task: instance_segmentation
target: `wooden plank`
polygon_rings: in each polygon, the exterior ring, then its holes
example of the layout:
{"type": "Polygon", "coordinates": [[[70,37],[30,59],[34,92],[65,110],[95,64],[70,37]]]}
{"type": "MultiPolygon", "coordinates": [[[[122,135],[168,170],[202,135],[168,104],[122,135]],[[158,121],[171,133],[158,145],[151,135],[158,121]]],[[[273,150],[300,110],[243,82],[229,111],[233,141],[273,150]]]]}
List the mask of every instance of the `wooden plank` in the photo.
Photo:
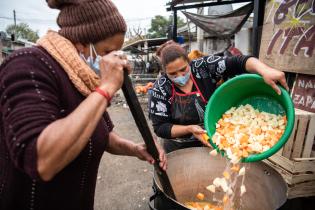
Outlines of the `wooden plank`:
{"type": "Polygon", "coordinates": [[[300,197],[306,197],[315,196],[315,181],[308,181],[310,182],[306,182],[290,186],[288,186],[288,190],[287,195],[288,193],[288,199],[290,199],[300,197]]]}
{"type": "Polygon", "coordinates": [[[296,115],[300,115],[298,116],[303,115],[315,115],[315,114],[310,112],[306,111],[296,108],[295,107],[295,111],[296,115]]]}
{"type": "Polygon", "coordinates": [[[297,116],[299,115],[295,116],[295,120],[293,130],[290,137],[289,138],[285,145],[284,144],[282,155],[287,158],[290,159],[291,157],[292,151],[292,147],[294,143],[294,141],[297,131],[297,124],[299,116],[297,116]]]}
{"type": "Polygon", "coordinates": [[[294,161],[294,169],[293,173],[310,172],[315,172],[315,161],[294,161]]]}
{"type": "Polygon", "coordinates": [[[296,184],[308,181],[315,181],[315,172],[311,173],[305,173],[297,174],[293,174],[288,171],[284,169],[279,165],[273,162],[266,160],[268,161],[263,161],[269,165],[281,174],[284,179],[289,185],[296,184]]]}
{"type": "Polygon", "coordinates": [[[297,173],[315,172],[315,160],[311,161],[298,161],[290,160],[282,156],[276,154],[268,158],[270,161],[279,165],[289,172],[294,174],[297,173]]]}
{"type": "Polygon", "coordinates": [[[298,161],[312,160],[315,160],[315,157],[310,157],[308,158],[293,158],[293,160],[298,161]]]}
{"type": "Polygon", "coordinates": [[[272,156],[267,159],[276,164],[278,164],[286,170],[292,172],[293,174],[294,168],[293,162],[286,158],[282,156],[276,154],[272,156]]]}
{"type": "Polygon", "coordinates": [[[315,115],[311,115],[310,117],[310,121],[308,127],[308,131],[307,133],[304,147],[302,157],[309,158],[307,157],[311,157],[312,148],[314,143],[315,133],[315,115]]]}
{"type": "Polygon", "coordinates": [[[281,155],[282,155],[283,151],[283,147],[281,147],[276,154],[281,155]]]}
{"type": "Polygon", "coordinates": [[[301,157],[304,143],[306,130],[308,125],[309,120],[309,116],[307,115],[302,115],[299,117],[299,121],[298,124],[296,137],[294,142],[293,149],[292,153],[291,158],[297,158],[301,157]]]}
{"type": "Polygon", "coordinates": [[[287,174],[288,177],[291,177],[291,184],[295,184],[302,183],[308,181],[315,181],[315,175],[314,173],[312,174],[301,174],[290,176],[290,174],[287,174]]]}

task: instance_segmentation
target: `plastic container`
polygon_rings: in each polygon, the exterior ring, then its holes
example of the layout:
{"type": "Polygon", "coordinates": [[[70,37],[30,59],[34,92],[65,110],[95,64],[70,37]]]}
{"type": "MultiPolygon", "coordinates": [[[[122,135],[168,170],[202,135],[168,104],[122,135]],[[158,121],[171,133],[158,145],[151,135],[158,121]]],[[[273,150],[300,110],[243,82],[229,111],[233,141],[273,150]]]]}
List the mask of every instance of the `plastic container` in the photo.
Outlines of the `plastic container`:
{"type": "MultiPolygon", "coordinates": [[[[237,76],[223,83],[212,95],[206,107],[204,123],[205,127],[210,138],[211,145],[219,151],[217,145],[211,140],[216,130],[215,126],[217,122],[228,109],[242,105],[250,104],[256,109],[270,113],[277,114],[286,115],[287,119],[287,124],[284,133],[279,141],[272,147],[268,150],[262,153],[249,155],[248,157],[242,159],[242,162],[253,162],[265,159],[276,153],[286,142],[289,138],[293,129],[295,115],[293,102],[288,92],[280,86],[281,91],[281,95],[279,95],[268,85],[264,81],[262,77],[256,74],[242,74],[244,75],[237,76]]],[[[220,152],[224,155],[224,150],[220,152]]]]}

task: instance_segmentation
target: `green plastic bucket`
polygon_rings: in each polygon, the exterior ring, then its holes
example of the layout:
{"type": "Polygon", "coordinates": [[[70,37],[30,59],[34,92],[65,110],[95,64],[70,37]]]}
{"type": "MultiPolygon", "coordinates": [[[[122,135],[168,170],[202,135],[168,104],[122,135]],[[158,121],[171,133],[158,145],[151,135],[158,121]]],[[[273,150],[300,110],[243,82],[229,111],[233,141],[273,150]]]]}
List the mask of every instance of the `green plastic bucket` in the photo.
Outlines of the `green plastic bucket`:
{"type": "MultiPolygon", "coordinates": [[[[258,154],[254,154],[242,159],[242,162],[253,162],[265,159],[271,156],[279,150],[286,142],[289,138],[293,129],[295,115],[293,102],[288,92],[283,88],[279,86],[282,92],[280,96],[268,85],[264,81],[262,77],[256,74],[242,74],[244,75],[237,76],[223,83],[212,95],[206,107],[204,123],[205,127],[210,138],[209,140],[212,146],[219,151],[219,149],[216,144],[211,140],[216,130],[216,124],[225,112],[232,107],[237,107],[241,105],[249,104],[260,111],[264,111],[269,113],[285,115],[287,116],[287,124],[284,133],[279,141],[275,145],[265,152],[258,154]]],[[[223,156],[225,151],[220,151],[223,156]]]]}

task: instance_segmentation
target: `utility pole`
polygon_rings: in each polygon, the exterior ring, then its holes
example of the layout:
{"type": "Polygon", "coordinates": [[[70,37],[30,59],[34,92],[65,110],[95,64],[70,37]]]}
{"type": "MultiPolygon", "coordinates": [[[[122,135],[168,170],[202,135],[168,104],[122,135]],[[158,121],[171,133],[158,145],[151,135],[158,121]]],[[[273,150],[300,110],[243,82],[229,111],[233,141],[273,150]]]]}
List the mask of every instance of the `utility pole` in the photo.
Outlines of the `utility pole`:
{"type": "Polygon", "coordinates": [[[16,12],[17,11],[13,10],[14,24],[14,32],[15,33],[11,34],[11,40],[14,41],[15,41],[16,33],[16,12]]]}
{"type": "Polygon", "coordinates": [[[14,20],[14,24],[16,28],[16,12],[17,11],[13,10],[14,20]]]}

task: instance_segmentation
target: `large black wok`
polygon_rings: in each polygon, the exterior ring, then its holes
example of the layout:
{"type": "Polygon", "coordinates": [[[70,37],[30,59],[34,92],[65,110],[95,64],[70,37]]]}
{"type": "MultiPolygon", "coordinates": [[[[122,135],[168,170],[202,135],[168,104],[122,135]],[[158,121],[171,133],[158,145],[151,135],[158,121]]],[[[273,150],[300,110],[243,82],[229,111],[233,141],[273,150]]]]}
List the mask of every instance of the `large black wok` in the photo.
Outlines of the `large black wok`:
{"type": "MultiPolygon", "coordinates": [[[[197,193],[201,192],[206,195],[207,201],[212,202],[213,196],[205,187],[212,183],[214,178],[221,177],[227,162],[227,160],[219,155],[215,157],[209,155],[209,148],[201,147],[194,147],[175,151],[168,154],[168,166],[167,173],[172,184],[177,200],[178,201],[173,200],[166,194],[163,191],[155,173],[154,178],[156,193],[151,199],[152,200],[156,198],[154,208],[151,201],[151,209],[165,210],[170,209],[188,209],[182,203],[189,201],[197,201],[196,196],[197,193]]],[[[280,208],[286,200],[287,186],[281,175],[269,166],[262,162],[256,162],[254,163],[245,163],[246,169],[245,184],[247,191],[243,196],[241,204],[237,202],[235,203],[239,210],[274,210],[280,208]]],[[[216,193],[216,197],[222,198],[224,194],[218,195],[216,193]]],[[[238,200],[239,193],[236,191],[236,200],[238,200]]],[[[236,186],[240,186],[240,180],[236,186]]]]}

